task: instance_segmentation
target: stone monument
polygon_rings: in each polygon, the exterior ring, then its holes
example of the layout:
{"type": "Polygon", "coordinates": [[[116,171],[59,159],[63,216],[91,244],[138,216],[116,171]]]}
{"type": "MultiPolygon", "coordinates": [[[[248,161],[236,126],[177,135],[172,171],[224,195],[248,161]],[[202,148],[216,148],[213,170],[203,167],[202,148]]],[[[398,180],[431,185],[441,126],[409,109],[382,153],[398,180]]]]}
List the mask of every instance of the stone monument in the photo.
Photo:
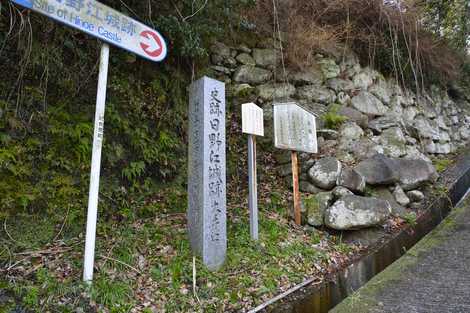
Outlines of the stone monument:
{"type": "Polygon", "coordinates": [[[225,112],[225,84],[216,80],[207,77],[203,77],[190,85],[189,112],[189,145],[188,168],[188,213],[187,211],[189,237],[193,253],[201,256],[204,264],[211,270],[218,270],[225,262],[227,242],[226,229],[226,165],[225,112]]]}

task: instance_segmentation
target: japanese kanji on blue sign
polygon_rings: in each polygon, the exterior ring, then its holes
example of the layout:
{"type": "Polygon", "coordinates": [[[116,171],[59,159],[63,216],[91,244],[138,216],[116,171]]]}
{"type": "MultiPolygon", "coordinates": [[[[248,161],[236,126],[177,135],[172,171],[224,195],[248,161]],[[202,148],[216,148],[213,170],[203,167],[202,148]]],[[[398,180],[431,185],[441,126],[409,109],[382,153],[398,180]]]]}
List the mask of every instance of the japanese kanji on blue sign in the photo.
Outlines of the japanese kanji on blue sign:
{"type": "Polygon", "coordinates": [[[121,13],[105,5],[93,0],[12,0],[13,2],[40,13],[67,25],[85,32],[102,40],[153,61],[162,61],[165,57],[167,53],[167,47],[164,39],[158,32],[137,21],[132,19],[121,13]]]}

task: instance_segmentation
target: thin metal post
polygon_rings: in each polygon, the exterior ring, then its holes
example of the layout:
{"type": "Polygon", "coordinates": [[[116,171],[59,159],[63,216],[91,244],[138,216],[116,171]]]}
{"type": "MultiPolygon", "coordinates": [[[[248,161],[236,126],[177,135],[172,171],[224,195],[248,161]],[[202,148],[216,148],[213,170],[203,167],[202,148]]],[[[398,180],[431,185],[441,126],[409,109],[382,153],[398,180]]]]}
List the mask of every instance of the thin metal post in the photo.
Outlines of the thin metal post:
{"type": "Polygon", "coordinates": [[[93,277],[93,273],[96,235],[97,212],[99,188],[102,144],[103,140],[105,107],[109,57],[109,45],[104,43],[101,48],[99,74],[97,95],[94,128],[93,146],[92,155],[89,195],[87,219],[86,238],[85,245],[84,262],[83,281],[91,283],[93,277]]]}
{"type": "Polygon", "coordinates": [[[248,139],[248,164],[249,168],[248,172],[249,180],[249,200],[250,222],[250,232],[251,238],[255,241],[259,239],[258,230],[258,214],[257,191],[257,186],[256,153],[256,141],[255,136],[249,134],[248,139]]]}
{"type": "Polygon", "coordinates": [[[293,186],[293,194],[294,206],[295,222],[297,225],[301,225],[301,210],[299,186],[299,180],[298,159],[297,153],[296,151],[292,151],[291,156],[292,160],[292,164],[293,186]]]}

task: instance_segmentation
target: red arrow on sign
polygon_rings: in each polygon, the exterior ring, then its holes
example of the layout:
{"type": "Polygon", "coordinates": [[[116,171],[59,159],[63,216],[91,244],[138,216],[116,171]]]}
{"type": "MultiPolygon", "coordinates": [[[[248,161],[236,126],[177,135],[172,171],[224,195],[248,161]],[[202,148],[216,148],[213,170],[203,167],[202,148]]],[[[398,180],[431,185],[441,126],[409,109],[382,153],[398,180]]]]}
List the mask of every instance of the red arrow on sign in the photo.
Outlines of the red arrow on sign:
{"type": "Polygon", "coordinates": [[[145,53],[149,56],[153,58],[155,58],[161,55],[163,51],[163,46],[160,38],[158,34],[149,30],[144,30],[146,31],[141,32],[140,36],[142,37],[140,44],[141,47],[145,53]]]}

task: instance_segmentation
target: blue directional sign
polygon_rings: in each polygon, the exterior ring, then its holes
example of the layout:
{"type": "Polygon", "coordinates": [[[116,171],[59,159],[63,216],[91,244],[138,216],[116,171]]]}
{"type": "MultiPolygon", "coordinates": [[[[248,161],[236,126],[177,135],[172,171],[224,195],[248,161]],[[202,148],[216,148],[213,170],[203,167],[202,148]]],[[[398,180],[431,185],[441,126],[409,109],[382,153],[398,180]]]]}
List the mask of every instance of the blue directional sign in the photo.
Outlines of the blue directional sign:
{"type": "Polygon", "coordinates": [[[167,51],[167,46],[165,40],[158,32],[139,22],[105,5],[93,0],[11,0],[15,3],[47,16],[48,17],[89,34],[111,44],[129,51],[153,61],[161,61],[166,57],[167,51]]]}

